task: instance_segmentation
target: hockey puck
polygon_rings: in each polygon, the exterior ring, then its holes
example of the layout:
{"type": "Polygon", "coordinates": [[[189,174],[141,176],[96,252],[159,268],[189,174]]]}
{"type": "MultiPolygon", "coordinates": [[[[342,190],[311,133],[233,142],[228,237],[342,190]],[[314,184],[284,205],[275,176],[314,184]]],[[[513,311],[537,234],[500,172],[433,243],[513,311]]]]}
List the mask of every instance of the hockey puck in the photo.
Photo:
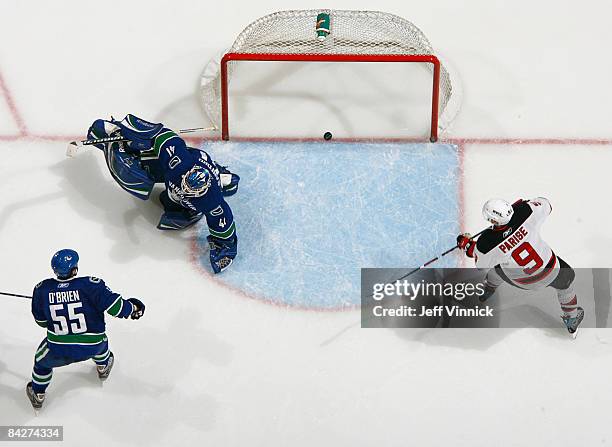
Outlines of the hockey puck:
{"type": "Polygon", "coordinates": [[[324,139],[328,141],[332,139],[332,133],[330,132],[325,132],[323,136],[324,139]]]}

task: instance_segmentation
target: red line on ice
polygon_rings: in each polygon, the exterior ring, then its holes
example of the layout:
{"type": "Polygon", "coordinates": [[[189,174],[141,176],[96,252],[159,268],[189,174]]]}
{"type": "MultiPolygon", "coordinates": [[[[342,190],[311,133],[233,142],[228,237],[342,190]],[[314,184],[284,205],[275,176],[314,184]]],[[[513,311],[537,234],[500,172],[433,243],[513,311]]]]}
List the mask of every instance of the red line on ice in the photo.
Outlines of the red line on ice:
{"type": "MultiPolygon", "coordinates": [[[[612,146],[612,139],[608,138],[499,138],[493,137],[479,138],[457,137],[438,140],[442,144],[455,144],[459,146],[474,145],[565,145],[588,146],[612,146]]],[[[56,141],[63,141],[67,142],[84,138],[84,135],[38,134],[28,133],[24,124],[20,134],[0,135],[0,141],[31,140],[56,141]]],[[[327,144],[334,144],[334,142],[373,143],[429,143],[421,139],[413,138],[337,138],[327,144]]],[[[235,138],[229,141],[262,142],[323,142],[320,138],[235,138]]],[[[206,141],[222,141],[217,137],[205,137],[183,136],[182,138],[191,143],[200,143],[206,141]]],[[[2,80],[0,76],[0,90],[2,90],[2,80]]]]}
{"type": "Polygon", "coordinates": [[[7,105],[12,116],[18,128],[20,133],[19,137],[24,137],[28,135],[26,124],[19,111],[14,100],[13,96],[10,91],[5,81],[1,71],[0,72],[0,91],[4,97],[7,105]]]}

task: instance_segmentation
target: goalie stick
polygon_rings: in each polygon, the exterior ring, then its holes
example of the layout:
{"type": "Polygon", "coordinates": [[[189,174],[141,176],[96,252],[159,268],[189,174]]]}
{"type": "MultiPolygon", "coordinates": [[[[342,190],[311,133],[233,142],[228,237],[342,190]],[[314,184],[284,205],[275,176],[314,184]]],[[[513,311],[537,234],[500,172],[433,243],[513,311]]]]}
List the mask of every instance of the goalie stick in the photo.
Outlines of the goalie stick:
{"type": "MultiPolygon", "coordinates": [[[[77,141],[73,141],[68,144],[66,152],[66,157],[74,157],[80,149],[84,146],[116,142],[125,141],[130,141],[124,137],[119,135],[119,136],[85,140],[77,141]]],[[[178,130],[178,134],[190,133],[202,131],[202,132],[213,131],[217,130],[217,128],[213,126],[214,127],[198,128],[191,128],[178,130]]]]}

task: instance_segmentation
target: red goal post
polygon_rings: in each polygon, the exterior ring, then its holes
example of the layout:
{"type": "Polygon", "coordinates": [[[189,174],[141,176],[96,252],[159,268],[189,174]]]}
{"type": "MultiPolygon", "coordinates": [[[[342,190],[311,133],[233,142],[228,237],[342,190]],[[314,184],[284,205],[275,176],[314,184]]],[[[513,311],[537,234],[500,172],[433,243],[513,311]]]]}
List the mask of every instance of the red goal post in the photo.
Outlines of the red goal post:
{"type": "Polygon", "coordinates": [[[440,60],[434,55],[386,54],[292,54],[270,53],[230,53],[225,54],[221,60],[221,135],[223,140],[229,140],[229,93],[228,64],[233,61],[241,61],[314,62],[382,62],[405,63],[427,63],[432,64],[433,71],[431,110],[430,141],[435,143],[438,138],[438,127],[440,92],[440,60]]]}

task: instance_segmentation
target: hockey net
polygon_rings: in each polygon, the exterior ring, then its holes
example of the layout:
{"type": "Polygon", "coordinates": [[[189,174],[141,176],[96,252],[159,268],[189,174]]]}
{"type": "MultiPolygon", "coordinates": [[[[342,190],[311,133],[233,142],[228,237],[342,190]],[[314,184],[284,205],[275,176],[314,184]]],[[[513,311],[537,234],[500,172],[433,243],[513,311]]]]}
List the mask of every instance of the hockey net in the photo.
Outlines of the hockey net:
{"type": "Polygon", "coordinates": [[[438,134],[448,127],[458,111],[461,97],[457,81],[451,77],[445,64],[441,63],[423,32],[412,23],[398,16],[382,12],[341,10],[291,10],[273,13],[258,19],[241,32],[230,49],[222,57],[208,63],[201,80],[201,92],[204,108],[212,123],[222,130],[222,139],[229,139],[230,103],[230,86],[239,68],[236,61],[294,62],[359,63],[402,63],[423,66],[430,76],[427,98],[432,98],[428,105],[431,115],[428,119],[430,141],[436,141],[438,134]],[[317,33],[317,28],[326,14],[328,22],[323,26],[328,32],[317,33]]]}

